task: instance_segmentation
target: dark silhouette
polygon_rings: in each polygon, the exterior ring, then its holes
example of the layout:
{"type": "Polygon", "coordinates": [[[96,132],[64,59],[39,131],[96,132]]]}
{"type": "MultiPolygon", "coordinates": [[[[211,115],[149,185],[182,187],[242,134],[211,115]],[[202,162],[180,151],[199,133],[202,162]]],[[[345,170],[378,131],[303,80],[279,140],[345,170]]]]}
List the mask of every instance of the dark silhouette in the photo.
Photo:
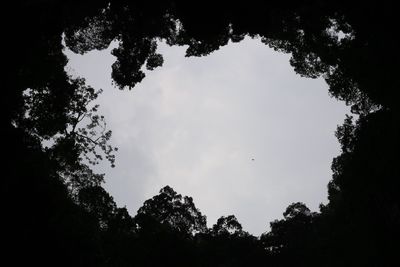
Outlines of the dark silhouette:
{"type": "Polygon", "coordinates": [[[4,261],[13,266],[35,265],[68,266],[395,266],[400,240],[399,156],[400,140],[399,83],[398,22],[397,9],[392,1],[367,2],[363,1],[252,1],[240,2],[224,1],[132,1],[122,0],[72,1],[21,0],[8,3],[4,18],[4,75],[2,100],[3,166],[2,184],[4,261]],[[112,77],[117,88],[133,87],[144,79],[143,66],[150,70],[163,65],[162,55],[156,53],[157,40],[163,39],[170,45],[188,45],[187,56],[206,56],[229,42],[240,42],[246,36],[261,38],[262,42],[280,52],[291,53],[290,63],[298,74],[309,78],[323,77],[327,82],[332,96],[347,103],[358,119],[348,116],[335,133],[343,150],[332,162],[333,177],[328,186],[329,204],[320,206],[320,212],[312,212],[301,202],[290,205],[284,213],[284,219],[272,222],[270,231],[257,238],[245,232],[234,216],[221,217],[211,229],[207,228],[205,218],[195,206],[191,197],[183,197],[169,187],[163,188],[157,196],[147,201],[133,219],[124,208],[118,208],[110,195],[101,186],[104,176],[93,172],[90,166],[106,158],[113,166],[115,149],[108,144],[111,134],[96,106],[90,109],[87,105],[101,93],[86,85],[84,80],[71,78],[65,70],[67,59],[63,52],[64,45],[78,54],[105,48],[115,39],[120,45],[112,52],[117,58],[112,67],[112,77]]]}
{"type": "Polygon", "coordinates": [[[170,228],[174,231],[176,231],[186,235],[192,235],[196,233],[202,233],[207,230],[206,221],[206,217],[202,215],[200,211],[196,208],[191,197],[183,197],[175,192],[171,187],[167,186],[160,190],[160,194],[149,200],[145,201],[142,207],[137,211],[136,220],[140,229],[145,229],[148,225],[147,221],[152,220],[158,224],[164,225],[170,228]]]}

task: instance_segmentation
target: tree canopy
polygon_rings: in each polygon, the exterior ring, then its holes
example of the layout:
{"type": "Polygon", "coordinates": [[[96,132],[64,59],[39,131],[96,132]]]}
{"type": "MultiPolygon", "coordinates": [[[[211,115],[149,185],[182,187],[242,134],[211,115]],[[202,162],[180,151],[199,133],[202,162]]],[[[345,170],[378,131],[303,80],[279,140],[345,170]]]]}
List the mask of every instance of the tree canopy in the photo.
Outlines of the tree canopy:
{"type": "Polygon", "coordinates": [[[3,108],[2,127],[5,142],[2,196],[5,204],[3,229],[7,260],[18,266],[28,261],[30,265],[85,266],[362,266],[389,266],[397,260],[400,218],[398,151],[400,139],[399,84],[397,77],[399,57],[397,36],[398,28],[397,8],[393,1],[322,1],[312,0],[288,1],[208,1],[194,2],[171,0],[161,2],[117,0],[77,1],[18,0],[9,2],[5,8],[4,24],[6,73],[1,104],[3,108]],[[112,67],[113,82],[118,89],[132,88],[146,77],[142,67],[152,70],[163,65],[163,56],[157,53],[157,42],[163,39],[169,45],[188,46],[185,56],[206,56],[231,42],[240,42],[246,36],[257,38],[280,53],[291,53],[290,63],[299,75],[310,78],[323,77],[329,85],[329,94],[352,107],[353,116],[348,116],[335,132],[343,151],[332,162],[333,177],[328,186],[329,202],[313,213],[301,202],[291,204],[284,213],[284,219],[272,222],[270,231],[258,238],[246,233],[233,215],[221,217],[210,230],[206,224],[206,218],[195,206],[192,197],[183,197],[167,186],[155,197],[146,201],[135,217],[131,217],[125,208],[118,208],[113,199],[102,187],[104,175],[95,173],[90,167],[105,159],[114,167],[116,149],[109,144],[111,132],[94,102],[102,90],[89,87],[83,78],[71,78],[65,69],[68,60],[63,52],[66,47],[79,54],[107,48],[113,40],[119,44],[112,52],[116,59],[112,67]]]}

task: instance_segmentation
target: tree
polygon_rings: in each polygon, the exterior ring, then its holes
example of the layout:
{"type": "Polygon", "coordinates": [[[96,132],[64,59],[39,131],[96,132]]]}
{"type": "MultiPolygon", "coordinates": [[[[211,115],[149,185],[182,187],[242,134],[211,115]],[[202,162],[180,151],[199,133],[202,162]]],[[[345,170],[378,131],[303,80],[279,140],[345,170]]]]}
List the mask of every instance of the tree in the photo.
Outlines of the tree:
{"type": "Polygon", "coordinates": [[[206,221],[206,217],[202,215],[200,211],[196,208],[191,197],[185,196],[183,197],[175,192],[171,187],[167,186],[161,189],[159,195],[156,196],[144,202],[143,206],[139,209],[136,218],[140,227],[144,228],[147,226],[143,223],[146,217],[156,221],[156,222],[169,227],[181,233],[192,235],[204,232],[207,230],[206,221]]]}
{"type": "Polygon", "coordinates": [[[314,218],[317,214],[313,214],[302,202],[299,202],[290,204],[283,214],[285,219],[280,220],[276,220],[270,223],[271,229],[269,232],[261,236],[261,241],[265,249],[272,257],[272,261],[280,266],[290,266],[294,265],[299,266],[314,266],[312,251],[314,235],[314,218]]]}
{"type": "MultiPolygon", "coordinates": [[[[47,263],[70,266],[133,265],[134,260],[126,255],[130,245],[144,261],[137,260],[139,265],[146,265],[146,256],[161,256],[152,265],[193,265],[193,240],[205,246],[210,259],[228,266],[251,266],[246,260],[255,246],[252,236],[210,235],[206,231],[205,218],[195,207],[191,198],[180,196],[170,188],[146,202],[134,222],[125,209],[117,208],[111,197],[100,187],[104,175],[95,174],[89,166],[105,158],[114,164],[114,150],[108,143],[111,135],[95,106],[89,106],[99,94],[80,79],[72,79],[65,71],[67,59],[63,52],[64,44],[72,50],[82,54],[94,49],[104,49],[115,39],[120,45],[113,52],[117,59],[113,66],[112,78],[118,88],[133,87],[145,77],[143,66],[150,70],[162,65],[163,59],[157,52],[157,41],[164,40],[170,45],[187,45],[187,56],[206,56],[230,42],[237,42],[247,36],[260,38],[262,42],[278,51],[291,54],[290,63],[298,74],[309,78],[323,77],[329,85],[329,93],[352,107],[352,112],[361,116],[354,124],[349,117],[336,133],[343,151],[332,163],[333,178],[329,185],[329,203],[321,207],[321,214],[311,213],[301,202],[289,206],[283,219],[272,223],[270,232],[261,238],[274,266],[312,265],[311,255],[319,255],[325,265],[337,266],[350,265],[388,266],[397,259],[400,220],[398,159],[399,135],[399,80],[394,78],[399,71],[397,8],[394,3],[370,4],[357,1],[288,1],[232,3],[227,1],[203,1],[197,5],[171,0],[155,5],[153,1],[11,1],[6,10],[12,20],[7,18],[3,35],[12,41],[4,43],[6,73],[2,98],[5,166],[3,193],[7,226],[3,230],[15,236],[5,240],[18,254],[14,259],[30,258],[30,265],[47,263]],[[127,244],[123,253],[117,253],[111,246],[104,245],[104,239],[114,244],[127,244]],[[318,247],[326,246],[328,253],[322,252],[318,247]],[[136,236],[136,222],[140,228],[136,236]],[[51,141],[47,148],[42,144],[51,141]],[[385,50],[390,56],[382,55],[385,50]]],[[[225,233],[240,228],[233,218],[224,217],[215,227],[215,232],[225,233]]]]}
{"type": "Polygon", "coordinates": [[[336,134],[342,146],[342,153],[334,159],[332,165],[333,177],[329,184],[329,202],[323,213],[329,217],[331,250],[336,252],[336,260],[333,264],[339,265],[345,262],[353,262],[354,264],[390,266],[390,262],[394,260],[396,247],[395,241],[400,237],[400,233],[397,226],[400,222],[399,209],[400,211],[400,202],[395,189],[399,186],[397,162],[398,158],[396,150],[399,145],[400,128],[398,124],[398,115],[389,110],[380,110],[365,116],[361,116],[355,124],[348,117],[342,126],[339,126],[336,134]]]}
{"type": "Polygon", "coordinates": [[[228,216],[223,216],[218,219],[216,224],[212,227],[212,234],[217,236],[220,235],[243,235],[244,233],[241,224],[239,223],[234,215],[230,215],[228,216]]]}

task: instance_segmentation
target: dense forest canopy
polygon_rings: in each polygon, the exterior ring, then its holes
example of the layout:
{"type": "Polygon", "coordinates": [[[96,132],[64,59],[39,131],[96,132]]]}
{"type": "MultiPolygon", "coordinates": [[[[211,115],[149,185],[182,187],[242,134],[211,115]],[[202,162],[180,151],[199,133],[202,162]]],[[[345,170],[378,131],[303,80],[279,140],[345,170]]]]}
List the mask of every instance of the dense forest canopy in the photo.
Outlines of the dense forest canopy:
{"type": "Polygon", "coordinates": [[[2,127],[6,146],[2,193],[5,205],[4,230],[6,253],[17,267],[27,260],[31,264],[66,266],[351,266],[389,266],[397,258],[400,218],[398,151],[400,146],[399,81],[397,77],[399,57],[396,35],[398,31],[397,10],[393,2],[333,1],[304,0],[300,1],[193,2],[183,1],[74,1],[22,0],[13,2],[5,9],[6,65],[4,92],[2,99],[3,115],[2,127]],[[157,196],[147,201],[133,219],[124,208],[118,208],[113,199],[102,187],[104,176],[93,172],[90,166],[106,159],[114,166],[116,149],[107,143],[112,134],[94,102],[101,90],[86,85],[84,78],[71,78],[65,70],[67,59],[63,53],[64,45],[76,53],[105,49],[114,40],[120,45],[112,51],[117,60],[112,66],[112,77],[116,87],[123,90],[133,87],[145,78],[143,67],[152,70],[163,65],[163,57],[156,52],[158,40],[164,40],[169,45],[188,45],[186,56],[206,56],[229,42],[240,42],[246,36],[261,38],[262,42],[280,52],[292,54],[290,63],[298,74],[309,78],[324,77],[332,96],[347,103],[359,118],[346,117],[336,133],[343,152],[332,163],[333,177],[328,185],[329,203],[321,206],[319,212],[313,213],[301,202],[291,204],[283,214],[285,218],[271,222],[271,230],[260,237],[255,237],[245,232],[234,215],[222,216],[213,227],[207,229],[205,216],[196,208],[192,198],[182,196],[169,187],[164,187],[157,196]]]}

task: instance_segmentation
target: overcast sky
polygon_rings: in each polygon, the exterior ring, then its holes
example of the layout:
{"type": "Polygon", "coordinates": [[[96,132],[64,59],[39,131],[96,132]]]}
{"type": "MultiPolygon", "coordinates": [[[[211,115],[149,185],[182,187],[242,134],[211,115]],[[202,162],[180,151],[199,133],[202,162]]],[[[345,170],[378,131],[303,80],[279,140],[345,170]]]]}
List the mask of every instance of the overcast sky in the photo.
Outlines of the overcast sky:
{"type": "Polygon", "coordinates": [[[112,143],[119,148],[115,169],[110,168],[106,161],[97,169],[107,174],[105,188],[110,192],[119,206],[126,206],[133,217],[144,201],[157,194],[163,186],[170,185],[180,194],[192,196],[196,205],[207,218],[209,226],[213,225],[219,217],[234,214],[247,232],[258,235],[269,229],[269,221],[282,218],[282,213],[290,203],[300,201],[306,203],[311,210],[318,211],[318,204],[327,202],[327,184],[331,177],[330,165],[333,157],[339,154],[339,145],[334,135],[337,125],[342,123],[345,115],[350,110],[343,103],[329,97],[326,83],[321,79],[307,79],[296,75],[289,63],[289,55],[276,52],[258,41],[247,38],[238,44],[230,44],[206,57],[198,58],[184,58],[185,47],[170,47],[161,43],[158,50],[164,57],[164,66],[153,71],[146,72],[146,78],[132,90],[119,90],[111,85],[111,66],[115,59],[110,53],[110,49],[88,53],[82,56],[66,51],[70,59],[68,68],[72,74],[86,78],[88,84],[105,90],[98,100],[101,106],[100,110],[113,132],[112,143]]]}

